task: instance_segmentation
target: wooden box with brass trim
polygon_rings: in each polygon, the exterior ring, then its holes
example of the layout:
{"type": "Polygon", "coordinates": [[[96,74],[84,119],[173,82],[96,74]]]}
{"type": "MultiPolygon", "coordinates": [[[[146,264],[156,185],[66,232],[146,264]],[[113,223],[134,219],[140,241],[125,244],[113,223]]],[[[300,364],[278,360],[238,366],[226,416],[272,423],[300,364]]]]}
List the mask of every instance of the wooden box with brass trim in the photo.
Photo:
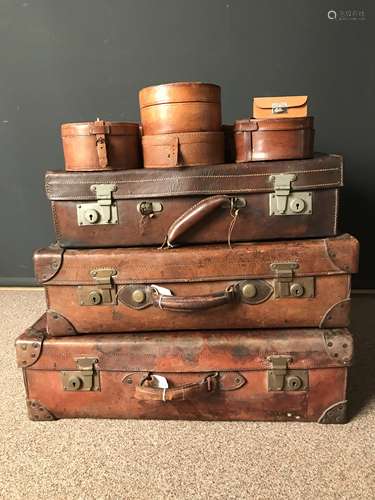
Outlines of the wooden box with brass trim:
{"type": "Polygon", "coordinates": [[[18,338],[16,344],[18,366],[23,369],[29,418],[36,421],[66,418],[116,418],[210,420],[247,420],[313,422],[338,424],[346,421],[346,397],[347,373],[352,357],[352,337],[347,329],[296,329],[237,331],[156,332],[151,334],[90,335],[83,337],[46,338],[46,320],[43,316],[37,323],[18,338]]]}
{"type": "Polygon", "coordinates": [[[334,238],[237,244],[230,247],[226,244],[184,247],[176,249],[158,248],[132,248],[73,250],[54,246],[38,250],[34,256],[36,278],[45,288],[47,300],[47,331],[50,336],[133,331],[221,329],[300,327],[344,327],[349,325],[351,274],[357,271],[359,249],[357,240],[349,234],[334,238]]]}

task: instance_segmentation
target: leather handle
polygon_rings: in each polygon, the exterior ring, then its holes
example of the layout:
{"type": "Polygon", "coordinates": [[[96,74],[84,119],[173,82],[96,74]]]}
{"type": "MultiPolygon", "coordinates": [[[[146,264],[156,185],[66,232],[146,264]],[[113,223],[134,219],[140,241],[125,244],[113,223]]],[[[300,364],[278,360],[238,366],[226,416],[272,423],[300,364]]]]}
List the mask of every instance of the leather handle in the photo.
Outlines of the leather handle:
{"type": "Polygon", "coordinates": [[[185,297],[159,294],[152,295],[153,305],[164,310],[175,311],[192,311],[205,310],[231,303],[235,297],[234,287],[231,287],[230,289],[205,295],[201,295],[185,297]]]}
{"type": "Polygon", "coordinates": [[[213,374],[209,374],[199,382],[183,384],[175,387],[161,388],[152,386],[152,375],[144,379],[140,384],[136,386],[134,398],[138,400],[151,401],[163,401],[190,400],[198,398],[204,395],[208,395],[213,394],[218,387],[217,376],[218,378],[218,373],[213,374]]]}
{"type": "Polygon", "coordinates": [[[230,202],[230,197],[223,195],[216,195],[204,199],[186,211],[172,223],[167,232],[166,243],[168,247],[173,247],[173,245],[179,237],[215,210],[224,204],[230,202]]]}

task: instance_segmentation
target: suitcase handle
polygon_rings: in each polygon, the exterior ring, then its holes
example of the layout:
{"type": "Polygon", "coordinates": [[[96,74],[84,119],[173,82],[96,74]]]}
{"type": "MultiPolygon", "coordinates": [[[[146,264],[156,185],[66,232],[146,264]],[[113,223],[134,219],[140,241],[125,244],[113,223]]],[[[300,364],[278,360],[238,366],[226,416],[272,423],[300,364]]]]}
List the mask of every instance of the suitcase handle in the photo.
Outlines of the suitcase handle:
{"type": "Polygon", "coordinates": [[[226,290],[205,295],[189,296],[176,296],[160,294],[153,294],[152,298],[154,306],[164,310],[175,311],[192,311],[209,309],[230,303],[235,299],[235,291],[234,287],[231,287],[226,290]]]}
{"type": "Polygon", "coordinates": [[[174,221],[169,228],[165,240],[165,245],[168,247],[173,247],[177,239],[195,225],[212,212],[226,203],[230,203],[231,197],[224,195],[215,195],[202,200],[190,208],[174,221]]]}
{"type": "Polygon", "coordinates": [[[216,372],[208,375],[198,382],[184,384],[174,387],[161,388],[154,385],[153,375],[149,375],[142,380],[135,390],[135,399],[140,400],[166,401],[187,400],[191,400],[203,395],[209,395],[214,393],[218,387],[218,373],[216,372]]]}

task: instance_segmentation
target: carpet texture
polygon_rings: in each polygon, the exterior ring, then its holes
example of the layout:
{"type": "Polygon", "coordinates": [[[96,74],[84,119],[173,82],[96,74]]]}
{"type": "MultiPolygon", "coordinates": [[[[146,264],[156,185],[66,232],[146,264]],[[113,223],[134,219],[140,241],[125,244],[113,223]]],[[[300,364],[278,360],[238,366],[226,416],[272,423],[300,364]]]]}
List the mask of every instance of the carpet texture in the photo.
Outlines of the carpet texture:
{"type": "Polygon", "coordinates": [[[40,290],[0,290],[0,301],[2,316],[0,363],[1,368],[0,393],[2,397],[0,429],[1,442],[0,499],[124,499],[128,500],[157,499],[251,499],[259,500],[280,499],[306,500],[327,499],[375,499],[375,493],[375,397],[375,314],[375,296],[355,297],[352,328],[356,335],[356,362],[351,374],[350,410],[353,418],[349,424],[325,426],[316,424],[276,423],[125,421],[64,420],[53,422],[32,422],[27,419],[21,370],[16,369],[13,343],[16,336],[44,311],[44,296],[40,290]]]}

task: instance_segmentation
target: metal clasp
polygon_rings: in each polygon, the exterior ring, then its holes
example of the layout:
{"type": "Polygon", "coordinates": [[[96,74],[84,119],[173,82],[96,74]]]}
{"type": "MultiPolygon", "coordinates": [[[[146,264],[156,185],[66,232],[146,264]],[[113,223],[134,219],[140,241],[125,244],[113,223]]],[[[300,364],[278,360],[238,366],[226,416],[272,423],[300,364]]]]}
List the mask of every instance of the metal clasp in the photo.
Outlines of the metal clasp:
{"type": "Polygon", "coordinates": [[[91,306],[104,305],[113,303],[115,299],[115,288],[112,279],[117,273],[116,269],[110,268],[91,269],[90,275],[95,280],[96,284],[95,286],[79,286],[78,289],[80,305],[91,306]]]}
{"type": "Polygon", "coordinates": [[[61,372],[64,391],[96,391],[100,390],[100,386],[99,373],[95,369],[95,365],[98,361],[97,358],[85,357],[75,358],[78,371],[63,371],[61,372]]]}
{"type": "Polygon", "coordinates": [[[283,174],[270,174],[269,181],[274,182],[274,193],[269,194],[269,213],[271,216],[276,215],[308,215],[312,214],[312,192],[305,191],[291,192],[292,187],[291,183],[297,179],[297,174],[283,174]]]}
{"type": "Polygon", "coordinates": [[[301,297],[308,298],[314,297],[314,277],[302,277],[294,278],[294,270],[300,266],[295,262],[282,262],[280,263],[272,263],[270,266],[271,270],[275,272],[275,282],[274,284],[275,298],[284,298],[286,297],[297,298],[301,297]]]}
{"type": "Polygon", "coordinates": [[[288,370],[288,365],[293,359],[289,356],[270,356],[266,359],[271,363],[271,369],[268,370],[268,391],[305,391],[308,387],[308,370],[288,370]]]}
{"type": "Polygon", "coordinates": [[[90,190],[95,193],[97,201],[92,203],[83,203],[77,205],[77,220],[79,225],[91,225],[95,224],[99,225],[104,224],[118,224],[118,213],[116,204],[113,202],[112,197],[113,192],[117,190],[117,186],[114,184],[95,184],[90,186],[90,190]]]}
{"type": "Polygon", "coordinates": [[[286,103],[272,103],[272,114],[277,114],[286,113],[288,110],[288,104],[286,103]]]}

